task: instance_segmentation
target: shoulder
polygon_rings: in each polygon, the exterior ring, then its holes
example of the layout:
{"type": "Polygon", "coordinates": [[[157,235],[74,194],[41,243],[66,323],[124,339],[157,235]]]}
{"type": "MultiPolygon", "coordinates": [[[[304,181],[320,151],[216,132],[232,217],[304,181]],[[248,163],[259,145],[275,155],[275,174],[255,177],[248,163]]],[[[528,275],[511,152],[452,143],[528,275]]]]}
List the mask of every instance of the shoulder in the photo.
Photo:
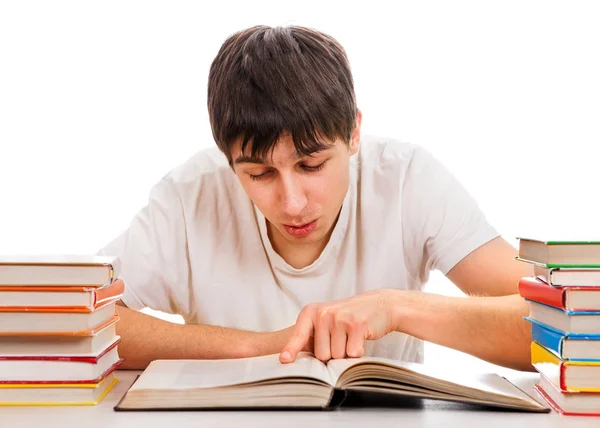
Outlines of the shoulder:
{"type": "Polygon", "coordinates": [[[175,188],[180,191],[187,189],[193,191],[197,191],[201,190],[205,193],[215,187],[224,190],[231,187],[237,188],[239,184],[237,179],[227,160],[226,156],[216,147],[211,147],[197,152],[187,160],[174,168],[163,177],[163,181],[167,181],[175,188]]]}
{"type": "Polygon", "coordinates": [[[364,167],[372,167],[387,168],[402,167],[402,169],[406,169],[413,164],[419,164],[436,163],[436,160],[428,150],[419,145],[392,138],[371,135],[367,135],[362,137],[360,142],[359,151],[356,157],[356,162],[364,167]]]}
{"type": "Polygon", "coordinates": [[[379,176],[386,176],[403,181],[408,179],[412,176],[421,175],[427,170],[429,174],[434,170],[438,169],[441,165],[428,150],[421,146],[416,144],[390,138],[370,135],[361,138],[360,148],[355,161],[362,175],[375,174],[379,176]]]}
{"type": "Polygon", "coordinates": [[[174,203],[177,199],[185,211],[192,210],[196,212],[223,205],[227,201],[233,201],[244,196],[243,190],[228,162],[226,157],[218,148],[214,147],[200,150],[184,162],[176,166],[163,176],[153,190],[165,199],[170,200],[174,203]]]}
{"type": "Polygon", "coordinates": [[[210,176],[219,175],[225,173],[230,172],[230,167],[224,154],[216,147],[211,147],[199,151],[184,162],[174,168],[166,174],[164,178],[175,183],[183,183],[191,181],[198,181],[205,177],[210,176]]]}

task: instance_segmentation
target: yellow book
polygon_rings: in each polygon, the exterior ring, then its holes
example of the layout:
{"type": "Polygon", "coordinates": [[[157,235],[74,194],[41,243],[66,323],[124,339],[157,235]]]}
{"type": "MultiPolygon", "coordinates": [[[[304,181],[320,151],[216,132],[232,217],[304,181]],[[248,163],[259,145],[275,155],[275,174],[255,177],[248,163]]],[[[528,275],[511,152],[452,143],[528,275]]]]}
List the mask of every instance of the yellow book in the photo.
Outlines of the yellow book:
{"type": "Polygon", "coordinates": [[[563,392],[600,392],[600,360],[596,361],[581,361],[563,360],[534,340],[531,344],[531,354],[532,364],[541,375],[563,392]]]}
{"type": "Polygon", "coordinates": [[[98,404],[104,398],[117,382],[118,380],[114,372],[105,377],[100,383],[89,384],[0,384],[0,406],[71,406],[94,405],[98,404]]]}

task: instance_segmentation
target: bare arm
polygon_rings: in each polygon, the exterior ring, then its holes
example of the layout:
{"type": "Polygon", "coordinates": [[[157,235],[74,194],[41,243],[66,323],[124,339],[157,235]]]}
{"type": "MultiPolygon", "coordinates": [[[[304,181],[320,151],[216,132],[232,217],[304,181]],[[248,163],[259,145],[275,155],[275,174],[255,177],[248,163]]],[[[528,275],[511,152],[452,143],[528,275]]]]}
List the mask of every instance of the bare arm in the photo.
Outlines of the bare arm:
{"type": "Polygon", "coordinates": [[[459,350],[496,364],[519,370],[533,370],[530,358],[531,328],[523,318],[528,314],[528,304],[517,294],[519,278],[534,274],[530,265],[513,260],[518,252],[504,240],[497,238],[483,245],[462,260],[446,275],[470,297],[451,297],[411,290],[382,289],[369,292],[340,301],[309,305],[301,312],[290,340],[283,349],[279,359],[283,362],[291,362],[308,339],[314,334],[315,355],[325,362],[331,358],[357,357],[364,354],[364,340],[377,340],[392,331],[400,331],[424,340],[459,350]]]}
{"type": "Polygon", "coordinates": [[[116,309],[121,318],[117,325],[117,332],[122,339],[119,349],[120,356],[125,359],[122,367],[128,369],[143,369],[154,359],[206,359],[237,358],[278,353],[285,344],[290,332],[290,328],[271,333],[265,333],[245,331],[206,325],[184,325],[172,323],[128,308],[121,304],[116,309]]]}
{"type": "Polygon", "coordinates": [[[279,359],[283,362],[294,361],[299,351],[314,333],[315,356],[325,362],[331,358],[358,357],[364,354],[364,340],[376,340],[393,331],[403,332],[418,338],[467,353],[492,363],[519,370],[533,370],[530,360],[531,333],[528,324],[523,318],[528,312],[528,306],[519,295],[492,297],[452,297],[412,290],[379,289],[336,302],[309,305],[303,309],[296,324],[294,333],[282,351],[279,359]]]}
{"type": "MultiPolygon", "coordinates": [[[[473,354],[491,362],[523,370],[532,370],[530,352],[531,339],[531,325],[523,319],[529,312],[529,305],[518,294],[518,285],[520,278],[534,275],[532,265],[514,260],[519,251],[502,238],[498,237],[485,244],[471,253],[458,263],[447,275],[449,279],[466,293],[474,297],[470,298],[466,308],[475,318],[471,320],[478,333],[475,337],[479,338],[479,350],[473,354]],[[480,314],[481,325],[477,328],[477,319],[480,314]]],[[[465,339],[464,346],[468,348],[474,345],[465,339]]]]}
{"type": "Polygon", "coordinates": [[[531,265],[513,260],[518,253],[508,242],[499,237],[490,241],[471,253],[458,263],[447,275],[449,279],[471,297],[465,298],[448,297],[424,293],[425,294],[411,297],[416,301],[413,305],[399,305],[405,312],[399,315],[399,329],[422,339],[465,352],[492,363],[520,370],[533,370],[530,354],[531,330],[529,323],[523,319],[529,312],[529,306],[518,294],[518,282],[521,277],[534,275],[531,265]],[[410,322],[406,317],[412,317],[410,322]]]}
{"type": "Polygon", "coordinates": [[[529,314],[529,306],[518,294],[518,284],[520,277],[533,275],[533,268],[528,264],[516,261],[517,250],[502,238],[498,237],[481,246],[467,256],[448,272],[447,277],[467,294],[468,298],[441,296],[427,293],[412,296],[414,304],[400,304],[398,308],[403,308],[404,312],[399,314],[399,329],[422,339],[465,352],[492,363],[520,370],[528,371],[533,370],[530,357],[531,327],[523,318],[529,314]]]}
{"type": "Polygon", "coordinates": [[[427,293],[414,293],[400,295],[396,306],[395,329],[434,343],[468,353],[489,362],[514,369],[528,371],[532,370],[530,355],[531,332],[528,323],[522,319],[528,314],[528,305],[519,295],[495,297],[450,297],[427,293]]]}

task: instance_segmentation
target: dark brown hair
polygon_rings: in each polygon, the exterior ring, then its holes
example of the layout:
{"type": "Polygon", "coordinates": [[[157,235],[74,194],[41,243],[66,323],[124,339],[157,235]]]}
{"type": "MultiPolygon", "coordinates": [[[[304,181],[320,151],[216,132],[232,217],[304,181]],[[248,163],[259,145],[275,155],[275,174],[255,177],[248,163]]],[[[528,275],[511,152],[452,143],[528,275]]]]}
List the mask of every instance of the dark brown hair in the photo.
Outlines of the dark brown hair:
{"type": "Polygon", "coordinates": [[[338,138],[348,143],[355,126],[357,111],[353,80],[345,50],[334,38],[315,30],[298,26],[282,27],[255,26],[232,35],[224,42],[211,66],[208,81],[208,109],[213,135],[218,146],[232,163],[230,151],[233,142],[242,137],[242,153],[251,142],[251,157],[263,158],[271,151],[282,133],[290,132],[298,154],[307,155],[323,149],[338,138]]]}

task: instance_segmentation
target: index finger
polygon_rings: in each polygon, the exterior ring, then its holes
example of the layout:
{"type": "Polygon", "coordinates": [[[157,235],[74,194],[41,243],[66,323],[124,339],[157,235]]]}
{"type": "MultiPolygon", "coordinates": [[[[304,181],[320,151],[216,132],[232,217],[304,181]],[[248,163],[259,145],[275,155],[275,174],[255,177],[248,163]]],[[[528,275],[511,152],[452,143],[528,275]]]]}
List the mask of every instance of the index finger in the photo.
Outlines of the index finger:
{"type": "Polygon", "coordinates": [[[290,363],[295,361],[299,352],[300,352],[309,341],[314,328],[312,318],[307,314],[301,314],[297,321],[292,334],[286,345],[280,354],[280,363],[290,363]]]}

